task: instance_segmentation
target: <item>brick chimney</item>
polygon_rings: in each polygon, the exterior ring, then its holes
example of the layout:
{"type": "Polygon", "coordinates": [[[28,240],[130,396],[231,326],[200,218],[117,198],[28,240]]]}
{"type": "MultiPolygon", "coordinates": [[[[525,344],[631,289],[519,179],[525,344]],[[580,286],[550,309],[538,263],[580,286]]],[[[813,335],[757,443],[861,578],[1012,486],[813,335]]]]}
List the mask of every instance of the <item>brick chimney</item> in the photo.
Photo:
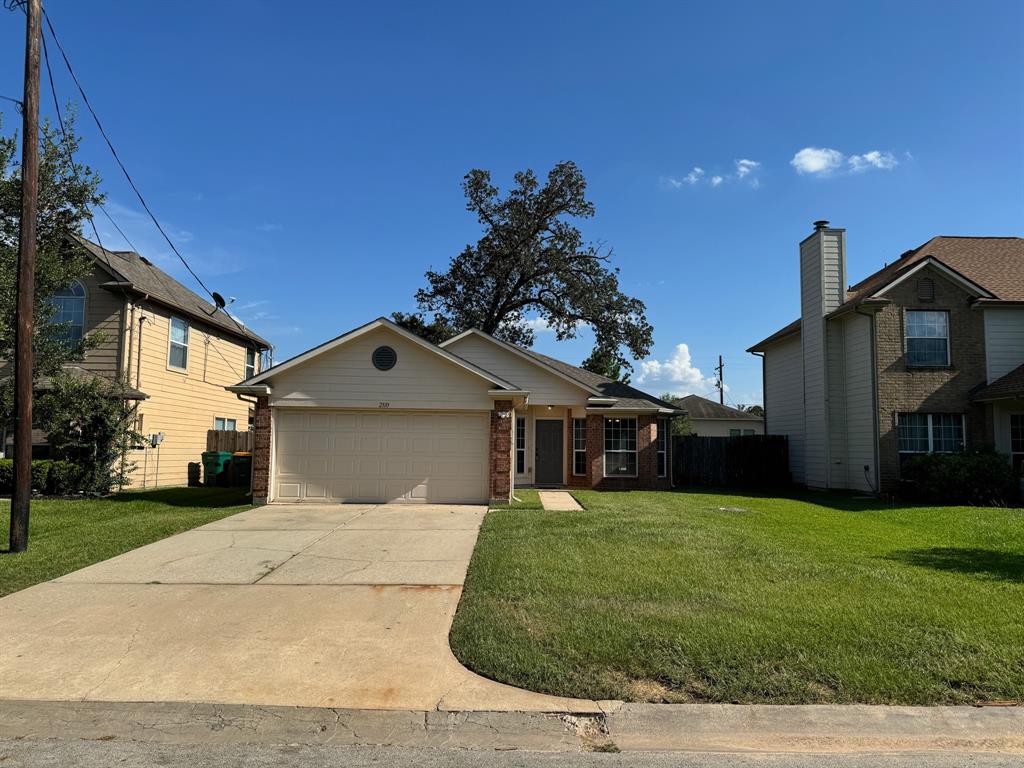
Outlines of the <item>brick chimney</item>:
{"type": "Polygon", "coordinates": [[[830,227],[828,221],[814,221],[814,232],[800,243],[801,325],[804,389],[804,433],[806,457],[806,482],[809,487],[828,488],[830,454],[829,445],[827,341],[825,316],[839,307],[846,300],[845,230],[830,227]]]}

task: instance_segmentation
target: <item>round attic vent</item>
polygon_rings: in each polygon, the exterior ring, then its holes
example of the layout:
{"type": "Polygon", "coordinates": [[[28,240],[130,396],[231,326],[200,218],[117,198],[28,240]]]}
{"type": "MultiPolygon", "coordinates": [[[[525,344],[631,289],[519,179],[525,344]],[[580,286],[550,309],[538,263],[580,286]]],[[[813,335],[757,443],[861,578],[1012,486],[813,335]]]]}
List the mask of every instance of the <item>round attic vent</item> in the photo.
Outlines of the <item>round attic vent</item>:
{"type": "Polygon", "coordinates": [[[380,346],[374,350],[372,357],[373,364],[378,370],[385,371],[389,370],[394,367],[397,361],[397,355],[394,349],[389,346],[380,346]]]}

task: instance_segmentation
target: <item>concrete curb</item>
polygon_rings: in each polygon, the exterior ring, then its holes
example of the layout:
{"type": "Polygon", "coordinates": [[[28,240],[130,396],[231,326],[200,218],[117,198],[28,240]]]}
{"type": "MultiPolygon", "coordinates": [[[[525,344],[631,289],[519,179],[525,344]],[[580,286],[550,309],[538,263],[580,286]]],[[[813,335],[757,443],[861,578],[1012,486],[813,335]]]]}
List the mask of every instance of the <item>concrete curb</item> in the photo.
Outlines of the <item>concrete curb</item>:
{"type": "Polygon", "coordinates": [[[567,751],[614,749],[625,751],[697,751],[883,753],[939,751],[1024,754],[1024,708],[846,706],[702,705],[611,704],[598,713],[470,712],[371,710],[193,703],[151,703],[0,700],[0,739],[122,740],[161,743],[223,744],[384,745],[502,750],[567,751]]]}

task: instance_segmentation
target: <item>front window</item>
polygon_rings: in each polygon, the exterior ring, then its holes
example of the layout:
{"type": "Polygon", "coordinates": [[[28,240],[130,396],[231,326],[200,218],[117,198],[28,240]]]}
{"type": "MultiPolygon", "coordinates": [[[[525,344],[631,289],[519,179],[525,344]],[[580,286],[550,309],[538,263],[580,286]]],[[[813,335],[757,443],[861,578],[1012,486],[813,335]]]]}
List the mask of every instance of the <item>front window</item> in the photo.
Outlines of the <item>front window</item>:
{"type": "Polygon", "coordinates": [[[188,360],[189,327],[186,321],[172,316],[170,320],[170,334],[168,354],[168,367],[186,371],[188,360]]]}
{"type": "Polygon", "coordinates": [[[581,476],[586,474],[587,465],[586,452],[586,419],[580,418],[572,419],[573,435],[573,474],[581,476]]]}
{"type": "Polygon", "coordinates": [[[254,348],[247,348],[245,354],[245,366],[244,379],[248,379],[252,377],[256,374],[256,353],[254,348]]]}
{"type": "Polygon", "coordinates": [[[667,477],[668,440],[669,424],[668,419],[659,418],[657,422],[657,435],[656,439],[657,455],[657,471],[658,477],[667,477]]]}
{"type": "Polygon", "coordinates": [[[520,415],[516,420],[515,445],[516,469],[516,473],[521,474],[525,473],[526,437],[526,418],[520,415]]]}
{"type": "Polygon", "coordinates": [[[604,448],[605,476],[610,477],[620,476],[629,477],[637,477],[637,418],[606,418],[604,425],[604,448]]]}
{"type": "Polygon", "coordinates": [[[1011,457],[1013,464],[1015,470],[1020,474],[1024,468],[1024,413],[1011,414],[1010,419],[1011,457]]]}
{"type": "Polygon", "coordinates": [[[80,282],[76,281],[69,286],[57,292],[52,296],[51,301],[55,310],[52,322],[60,326],[56,335],[70,347],[75,347],[83,341],[85,318],[85,290],[80,282]]]}
{"type": "Polygon", "coordinates": [[[214,422],[214,429],[220,431],[235,431],[237,422],[234,418],[215,417],[214,422]]]}
{"type": "Polygon", "coordinates": [[[907,365],[912,366],[948,366],[950,362],[949,357],[949,343],[948,312],[942,311],[907,310],[906,315],[906,343],[907,365]]]}
{"type": "Polygon", "coordinates": [[[964,416],[960,414],[939,414],[899,413],[898,418],[898,430],[899,452],[903,454],[940,452],[949,453],[964,450],[964,416]]]}

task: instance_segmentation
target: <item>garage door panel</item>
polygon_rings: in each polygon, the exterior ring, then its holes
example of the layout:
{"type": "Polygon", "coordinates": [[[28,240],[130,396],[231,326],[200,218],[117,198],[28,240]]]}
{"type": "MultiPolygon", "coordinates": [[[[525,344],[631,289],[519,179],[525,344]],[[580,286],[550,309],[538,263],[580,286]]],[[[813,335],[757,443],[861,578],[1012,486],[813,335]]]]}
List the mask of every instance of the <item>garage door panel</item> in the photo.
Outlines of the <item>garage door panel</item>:
{"type": "Polygon", "coordinates": [[[277,498],[346,501],[482,502],[488,495],[489,415],[485,413],[465,414],[446,413],[305,411],[299,414],[280,407],[275,414],[275,485],[277,498]]]}

